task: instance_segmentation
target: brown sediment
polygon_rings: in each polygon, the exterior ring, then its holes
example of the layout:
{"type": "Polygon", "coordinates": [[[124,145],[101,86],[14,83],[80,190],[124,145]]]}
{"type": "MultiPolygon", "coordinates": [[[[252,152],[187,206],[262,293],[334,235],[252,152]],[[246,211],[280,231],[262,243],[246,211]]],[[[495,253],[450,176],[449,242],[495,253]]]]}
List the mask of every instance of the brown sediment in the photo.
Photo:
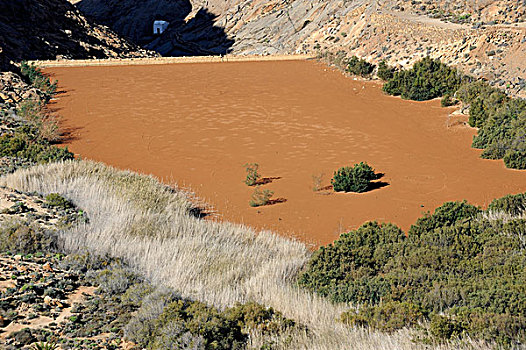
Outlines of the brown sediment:
{"type": "Polygon", "coordinates": [[[59,82],[62,93],[54,105],[63,119],[63,128],[70,131],[68,147],[82,157],[101,161],[118,167],[156,175],[166,182],[175,182],[194,191],[196,195],[213,206],[221,219],[279,232],[317,245],[332,242],[342,232],[356,227],[369,220],[391,221],[406,229],[425,211],[432,211],[445,201],[465,199],[484,208],[493,198],[526,190],[526,171],[507,170],[502,162],[479,159],[480,151],[469,147],[475,131],[456,119],[453,123],[448,116],[452,109],[441,108],[439,101],[411,102],[384,95],[379,84],[356,81],[315,62],[301,61],[276,62],[226,63],[96,67],[45,69],[59,82]],[[337,168],[365,160],[385,176],[380,179],[385,184],[365,194],[332,193],[329,180],[337,168]],[[274,191],[274,204],[255,208],[248,206],[254,188],[244,184],[245,172],[243,163],[259,162],[264,187],[274,191]],[[315,192],[313,177],[323,173],[324,177],[315,192]]]}

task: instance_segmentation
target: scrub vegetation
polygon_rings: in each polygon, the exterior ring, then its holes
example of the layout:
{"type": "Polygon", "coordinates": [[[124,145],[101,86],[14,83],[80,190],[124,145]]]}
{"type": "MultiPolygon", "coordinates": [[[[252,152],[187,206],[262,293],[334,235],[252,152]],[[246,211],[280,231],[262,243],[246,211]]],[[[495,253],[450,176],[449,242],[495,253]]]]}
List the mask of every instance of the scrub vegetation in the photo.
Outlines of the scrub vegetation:
{"type": "MultiPolygon", "coordinates": [[[[115,325],[114,331],[121,329],[127,337],[135,339],[147,348],[163,348],[164,344],[178,344],[183,341],[209,348],[234,347],[241,340],[248,349],[270,348],[275,349],[329,349],[354,347],[362,349],[389,348],[409,349],[421,347],[414,341],[419,331],[393,326],[391,334],[384,333],[384,327],[363,328],[364,324],[349,319],[349,305],[329,298],[310,286],[305,289],[297,287],[297,277],[305,265],[310,272],[321,254],[316,252],[310,264],[311,253],[304,244],[266,232],[255,233],[248,227],[199,219],[191,214],[192,206],[183,191],[165,186],[153,178],[87,161],[67,161],[21,169],[0,179],[0,185],[45,194],[57,193],[88,213],[89,221],[55,233],[57,249],[70,255],[104,257],[127,263],[123,266],[115,265],[119,272],[97,274],[98,284],[107,296],[105,302],[94,300],[88,309],[79,309],[79,313],[99,324],[115,325]],[[151,290],[143,285],[133,289],[137,280],[151,285],[154,293],[163,293],[163,287],[172,290],[170,298],[157,295],[136,297],[132,309],[137,311],[132,318],[118,317],[124,296],[151,290]],[[100,318],[108,313],[96,311],[100,304],[109,303],[115,311],[109,319],[100,318]],[[204,346],[213,338],[218,340],[218,347],[204,346]],[[127,271],[132,271],[134,276],[129,283],[127,271]]],[[[371,223],[362,229],[374,235],[359,235],[368,241],[383,240],[385,247],[407,244],[405,235],[395,226],[371,223]]],[[[492,344],[467,338],[448,340],[441,349],[473,348],[487,348],[492,344]]],[[[367,267],[370,276],[387,261],[402,254],[396,250],[385,249],[378,257],[377,267],[367,267]]],[[[320,283],[334,278],[334,271],[341,271],[339,259],[333,259],[326,268],[327,275],[319,274],[320,283]]],[[[467,219],[462,213],[462,219],[432,217],[425,227],[452,220],[458,225],[467,219]]],[[[513,274],[503,272],[507,265],[494,271],[488,264],[492,276],[502,275],[501,281],[515,281],[513,274]]],[[[512,253],[514,238],[511,229],[501,235],[509,240],[502,249],[512,253]]],[[[412,241],[418,252],[425,253],[423,242],[412,241]]],[[[473,207],[461,203],[461,212],[471,213],[473,207]]],[[[428,261],[415,257],[415,268],[428,261]]],[[[516,207],[513,200],[498,206],[516,207]]],[[[497,219],[486,219],[493,225],[501,225],[497,219]]],[[[517,289],[511,289],[510,299],[521,287],[517,283],[517,289]]],[[[450,258],[447,248],[439,257],[450,258]]],[[[434,272],[438,277],[443,276],[443,268],[434,272]]],[[[443,305],[451,305],[450,300],[444,296],[443,305]]],[[[501,238],[487,233],[489,240],[501,238]]],[[[516,260],[521,258],[520,252],[514,255],[516,260]]],[[[440,303],[441,296],[436,296],[435,302],[440,303]]],[[[366,261],[377,261],[375,256],[366,261]]],[[[482,237],[475,242],[485,242],[482,237]]],[[[423,233],[424,238],[432,233],[423,233]]],[[[491,282],[489,277],[482,282],[491,282]]]]}
{"type": "Polygon", "coordinates": [[[360,193],[365,192],[370,189],[371,181],[378,179],[378,175],[376,175],[373,168],[364,162],[361,162],[353,166],[339,168],[334,174],[334,176],[331,181],[334,191],[339,192],[355,192],[360,193]]]}
{"type": "Polygon", "coordinates": [[[523,234],[526,228],[524,209],[526,202],[524,194],[499,199],[492,202],[488,211],[483,213],[480,209],[465,202],[449,202],[421,218],[412,226],[407,235],[394,225],[371,222],[365,224],[357,230],[344,234],[333,244],[321,248],[316,252],[299,278],[299,284],[336,302],[350,302],[356,306],[342,314],[342,320],[350,324],[388,331],[429,323],[429,327],[424,334],[424,338],[436,340],[467,337],[480,338],[506,346],[517,346],[526,342],[526,322],[523,316],[526,309],[526,247],[523,234]],[[495,219],[495,213],[508,213],[507,219],[495,219]]]}
{"type": "Polygon", "coordinates": [[[431,58],[425,58],[420,61],[416,62],[411,69],[396,71],[390,79],[387,73],[383,79],[387,80],[383,88],[386,93],[408,99],[420,101],[442,97],[442,106],[449,106],[455,103],[455,99],[462,101],[465,106],[469,106],[469,125],[478,128],[478,132],[473,140],[472,147],[484,150],[481,157],[488,159],[503,159],[507,168],[526,169],[526,100],[508,97],[503,91],[490,86],[487,82],[469,77],[461,74],[454,68],[431,58]]]}
{"type": "MultiPolygon", "coordinates": [[[[380,348],[417,349],[427,346],[443,349],[485,349],[495,347],[518,347],[526,342],[524,313],[526,309],[526,247],[524,237],[526,226],[526,194],[510,195],[493,201],[486,212],[465,202],[449,202],[416,221],[407,234],[393,224],[369,222],[312,254],[305,244],[266,232],[256,232],[245,226],[199,219],[193,213],[195,209],[183,190],[163,185],[155,178],[113,168],[95,162],[74,160],[70,152],[57,148],[39,133],[38,125],[26,126],[0,138],[2,155],[25,158],[41,164],[0,177],[0,186],[43,195],[45,206],[88,213],[89,220],[79,220],[59,230],[46,230],[29,221],[1,224],[0,231],[2,253],[23,255],[28,259],[45,256],[67,273],[69,280],[61,282],[65,290],[83,283],[97,287],[97,292],[73,308],[60,333],[67,339],[59,340],[61,348],[92,348],[85,338],[111,334],[104,348],[114,348],[121,338],[135,342],[136,348],[157,349],[183,348],[202,349],[376,349],[380,348]]],[[[332,181],[335,191],[364,192],[379,175],[364,162],[337,170],[332,181]]],[[[5,292],[42,303],[36,287],[28,284],[21,289],[11,288],[5,292]]],[[[439,73],[424,76],[438,83],[440,74],[454,74],[440,63],[425,61],[423,67],[436,67],[439,73]]],[[[246,185],[256,185],[260,177],[257,164],[247,164],[246,185]]],[[[451,93],[449,83],[433,88],[434,93],[451,93]]],[[[42,332],[35,347],[54,342],[42,332]]],[[[264,191],[256,199],[267,203],[272,194],[264,191]]],[[[406,92],[421,97],[423,84],[406,92]]],[[[370,67],[357,62],[358,71],[368,71],[370,67]]],[[[12,310],[0,310],[5,315],[13,316],[12,310]]],[[[58,287],[48,292],[60,294],[58,287]]]]}

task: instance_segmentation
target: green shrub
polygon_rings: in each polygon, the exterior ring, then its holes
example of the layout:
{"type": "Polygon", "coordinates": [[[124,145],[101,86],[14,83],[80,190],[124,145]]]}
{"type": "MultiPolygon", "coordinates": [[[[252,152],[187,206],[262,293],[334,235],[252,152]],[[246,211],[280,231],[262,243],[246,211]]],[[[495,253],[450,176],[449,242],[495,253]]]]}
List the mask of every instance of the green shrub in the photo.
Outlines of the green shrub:
{"type": "Polygon", "coordinates": [[[274,192],[268,189],[262,189],[261,190],[259,186],[255,188],[253,193],[249,202],[250,207],[257,207],[266,205],[270,203],[270,199],[274,193],[274,192]]]}
{"type": "Polygon", "coordinates": [[[437,60],[427,57],[415,63],[412,69],[395,72],[392,78],[387,81],[383,88],[386,93],[407,99],[420,101],[432,99],[447,94],[453,95],[459,87],[463,80],[463,76],[455,69],[451,68],[437,60]]]}
{"type": "Polygon", "coordinates": [[[505,155],[503,159],[506,166],[506,167],[514,169],[519,169],[523,170],[526,169],[526,151],[518,151],[508,150],[505,155]]]}
{"type": "Polygon", "coordinates": [[[63,160],[74,159],[74,155],[66,148],[59,148],[49,144],[45,141],[40,141],[36,139],[31,128],[20,129],[13,135],[6,134],[0,137],[0,156],[4,156],[24,158],[36,163],[45,163],[63,160]]]}
{"type": "Polygon", "coordinates": [[[387,332],[391,332],[406,327],[411,327],[415,326],[420,322],[424,320],[424,315],[418,306],[408,302],[395,302],[392,301],[373,306],[364,305],[356,310],[351,310],[343,313],[341,317],[342,321],[355,326],[368,327],[387,332]]]}
{"type": "Polygon", "coordinates": [[[443,339],[448,340],[452,338],[457,338],[461,336],[466,330],[460,321],[454,319],[450,317],[438,315],[432,315],[430,323],[430,331],[431,335],[439,339],[443,339]]]}
{"type": "Polygon", "coordinates": [[[39,67],[38,67],[33,64],[29,64],[25,61],[22,61],[20,68],[21,74],[28,79],[31,84],[42,91],[52,96],[56,91],[57,87],[57,83],[56,81],[52,83],[50,79],[43,74],[39,67]]]}
{"type": "Polygon", "coordinates": [[[255,331],[271,337],[297,325],[291,320],[284,318],[280,313],[256,303],[238,304],[222,311],[198,301],[186,300],[167,290],[168,291],[156,291],[143,298],[140,308],[134,315],[126,327],[126,338],[147,349],[162,349],[185,348],[214,349],[241,349],[245,348],[249,333],[255,331]]]}
{"type": "MultiPolygon", "coordinates": [[[[384,329],[392,330],[414,318],[402,316],[393,318],[388,315],[405,315],[409,312],[406,303],[416,306],[426,320],[432,320],[431,331],[435,337],[445,338],[466,334],[473,337],[509,345],[526,341],[526,321],[523,316],[526,310],[526,254],[522,233],[526,231],[526,219],[516,219],[508,221],[496,220],[488,221],[477,215],[479,209],[464,202],[450,202],[418,220],[407,236],[394,225],[388,224],[367,223],[358,229],[342,235],[337,241],[316,251],[299,277],[299,284],[304,287],[337,302],[348,302],[368,305],[363,311],[355,310],[346,314],[349,322],[384,329]],[[433,318],[442,314],[446,319],[433,318]]],[[[510,197],[493,202],[492,207],[503,207],[515,212],[521,201],[520,197],[510,197]]]]}
{"type": "Polygon", "coordinates": [[[334,173],[334,177],[331,181],[333,188],[336,192],[354,192],[361,193],[367,191],[370,187],[371,181],[378,178],[373,169],[366,162],[360,162],[362,163],[356,164],[352,167],[343,167],[339,169],[334,173]]]}
{"type": "Polygon", "coordinates": [[[33,343],[32,350],[54,350],[58,349],[58,344],[57,344],[54,342],[39,342],[34,344],[33,343]]]}
{"type": "Polygon", "coordinates": [[[523,194],[509,195],[505,196],[501,198],[493,200],[488,207],[488,212],[503,212],[512,215],[517,216],[522,214],[526,209],[526,193],[521,193],[523,194]]]}
{"type": "Polygon", "coordinates": [[[441,106],[444,107],[449,107],[455,105],[456,105],[457,101],[456,101],[452,98],[450,94],[446,94],[442,97],[441,102],[441,106]]]}
{"type": "Polygon", "coordinates": [[[347,64],[347,71],[355,75],[359,75],[363,77],[367,77],[371,75],[375,68],[375,65],[371,64],[366,61],[355,56],[352,56],[349,60],[347,64]]]}
{"type": "Polygon", "coordinates": [[[259,167],[258,163],[247,163],[243,166],[245,167],[247,173],[246,178],[244,182],[249,186],[253,186],[256,185],[261,176],[258,172],[259,167]]]}
{"type": "Polygon", "coordinates": [[[308,264],[306,269],[299,277],[299,284],[335,301],[350,301],[362,303],[376,304],[389,293],[389,283],[383,279],[374,277],[382,268],[397,252],[401,244],[406,238],[403,232],[397,227],[391,224],[381,225],[375,222],[368,222],[355,231],[343,234],[333,243],[316,251],[308,264]]]}
{"type": "Polygon", "coordinates": [[[381,79],[385,81],[387,81],[393,78],[395,72],[394,68],[388,66],[386,62],[383,60],[379,63],[378,67],[377,76],[381,79]]]}
{"type": "Polygon", "coordinates": [[[431,232],[435,229],[453,225],[454,224],[461,220],[468,220],[474,217],[482,211],[478,208],[464,201],[462,202],[447,202],[437,208],[433,214],[426,213],[423,217],[418,219],[414,225],[412,225],[409,231],[409,235],[419,235],[426,232],[431,232]]]}
{"type": "Polygon", "coordinates": [[[272,308],[267,308],[260,304],[253,302],[249,302],[245,304],[238,303],[235,306],[225,310],[225,314],[228,319],[236,321],[240,328],[247,334],[253,330],[257,330],[265,334],[278,334],[288,329],[296,326],[296,323],[292,320],[285,318],[281,313],[276,311],[272,308]]]}
{"type": "Polygon", "coordinates": [[[24,221],[10,221],[2,223],[0,227],[0,252],[8,252],[19,254],[34,254],[40,252],[48,252],[55,251],[57,247],[57,237],[52,233],[44,230],[37,226],[24,221]]]}
{"type": "Polygon", "coordinates": [[[45,204],[51,207],[55,207],[63,209],[67,209],[72,208],[74,207],[73,203],[60,195],[60,194],[55,193],[51,193],[45,196],[45,204]]]}

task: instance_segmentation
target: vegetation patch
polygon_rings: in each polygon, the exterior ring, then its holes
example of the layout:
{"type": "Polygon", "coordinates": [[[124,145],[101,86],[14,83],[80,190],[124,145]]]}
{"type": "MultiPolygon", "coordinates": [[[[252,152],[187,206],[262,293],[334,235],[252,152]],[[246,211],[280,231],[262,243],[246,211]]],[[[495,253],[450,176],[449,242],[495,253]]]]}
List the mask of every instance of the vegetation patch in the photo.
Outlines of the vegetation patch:
{"type": "Polygon", "coordinates": [[[458,89],[464,80],[463,75],[456,70],[437,60],[427,57],[415,63],[412,69],[396,71],[393,75],[385,84],[383,89],[386,93],[407,99],[419,101],[427,100],[443,96],[447,94],[453,95],[458,89]]]}
{"type": "Polygon", "coordinates": [[[393,95],[399,95],[403,98],[420,101],[427,100],[438,97],[442,97],[441,106],[450,106],[456,103],[456,99],[462,101],[464,105],[469,106],[469,125],[478,128],[478,132],[473,140],[472,147],[484,150],[481,156],[487,159],[503,159],[507,168],[526,169],[526,100],[508,97],[504,92],[491,86],[486,82],[462,75],[456,70],[439,61],[427,57],[414,64],[412,69],[395,72],[392,77],[388,79],[383,88],[386,93],[393,95]]]}
{"type": "Polygon", "coordinates": [[[379,175],[375,173],[373,168],[364,162],[361,162],[353,166],[343,167],[339,169],[334,173],[334,177],[331,181],[334,191],[339,192],[355,192],[360,193],[365,192],[371,188],[371,181],[378,179],[379,175]]]}
{"type": "MultiPolygon", "coordinates": [[[[358,229],[342,235],[340,239],[316,252],[299,278],[300,285],[338,302],[351,302],[358,306],[343,314],[342,318],[345,322],[387,331],[413,326],[424,321],[429,322],[428,335],[434,339],[446,339],[468,335],[507,346],[513,346],[526,342],[526,321],[523,316],[526,309],[526,247],[521,233],[526,229],[526,219],[518,217],[512,217],[505,220],[488,219],[481,215],[481,210],[465,202],[449,202],[421,218],[412,226],[407,235],[394,225],[369,222],[358,229]]],[[[496,199],[490,206],[490,210],[523,215],[526,203],[525,194],[496,199]]]]}
{"type": "Polygon", "coordinates": [[[258,181],[261,177],[262,176],[258,173],[259,165],[258,163],[246,163],[244,166],[247,174],[244,182],[249,186],[253,186],[257,184],[258,181]]]}
{"type": "Polygon", "coordinates": [[[74,159],[74,154],[70,152],[67,148],[59,148],[51,144],[45,140],[38,137],[38,131],[33,128],[27,126],[19,129],[12,135],[6,134],[0,137],[0,156],[5,157],[11,157],[15,158],[26,159],[34,163],[46,163],[63,160],[74,159]]]}
{"type": "Polygon", "coordinates": [[[23,61],[21,64],[20,69],[21,73],[33,86],[49,95],[52,95],[56,93],[57,86],[57,82],[52,82],[48,77],[43,74],[40,68],[33,64],[23,61]]]}
{"type": "Polygon", "coordinates": [[[353,56],[348,60],[347,65],[347,71],[352,74],[357,75],[364,77],[366,77],[370,76],[373,72],[376,66],[366,61],[355,56],[353,56]]]}
{"type": "Polygon", "coordinates": [[[258,187],[255,188],[253,193],[249,202],[250,207],[257,207],[267,205],[270,203],[270,199],[274,193],[274,192],[268,189],[261,189],[259,185],[258,187]]]}

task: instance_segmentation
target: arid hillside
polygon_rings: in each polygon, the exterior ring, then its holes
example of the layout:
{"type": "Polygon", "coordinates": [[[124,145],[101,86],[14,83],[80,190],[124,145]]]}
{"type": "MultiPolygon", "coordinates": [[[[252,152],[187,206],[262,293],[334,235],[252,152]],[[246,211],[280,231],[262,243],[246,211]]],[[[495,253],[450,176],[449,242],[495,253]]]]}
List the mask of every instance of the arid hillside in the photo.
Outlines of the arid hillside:
{"type": "Polygon", "coordinates": [[[285,1],[269,0],[244,1],[240,0],[187,0],[174,3],[166,0],[146,1],[127,0],[123,1],[75,0],[76,5],[83,13],[134,41],[164,55],[191,55],[228,53],[243,54],[312,53],[328,51],[343,51],[349,55],[357,55],[373,62],[384,60],[394,66],[409,66],[416,60],[427,55],[459,67],[467,73],[484,78],[512,93],[524,96],[526,85],[526,45],[525,2],[520,0],[453,1],[363,0],[289,0],[285,1]],[[152,24],[157,18],[171,22],[168,28],[161,36],[153,36],[152,24]]]}
{"type": "Polygon", "coordinates": [[[85,19],[75,7],[66,0],[21,0],[17,1],[3,0],[0,3],[0,70],[7,70],[11,61],[18,62],[22,60],[41,59],[72,58],[139,57],[148,55],[147,51],[140,48],[136,45],[124,40],[107,28],[93,23],[85,19]]]}

